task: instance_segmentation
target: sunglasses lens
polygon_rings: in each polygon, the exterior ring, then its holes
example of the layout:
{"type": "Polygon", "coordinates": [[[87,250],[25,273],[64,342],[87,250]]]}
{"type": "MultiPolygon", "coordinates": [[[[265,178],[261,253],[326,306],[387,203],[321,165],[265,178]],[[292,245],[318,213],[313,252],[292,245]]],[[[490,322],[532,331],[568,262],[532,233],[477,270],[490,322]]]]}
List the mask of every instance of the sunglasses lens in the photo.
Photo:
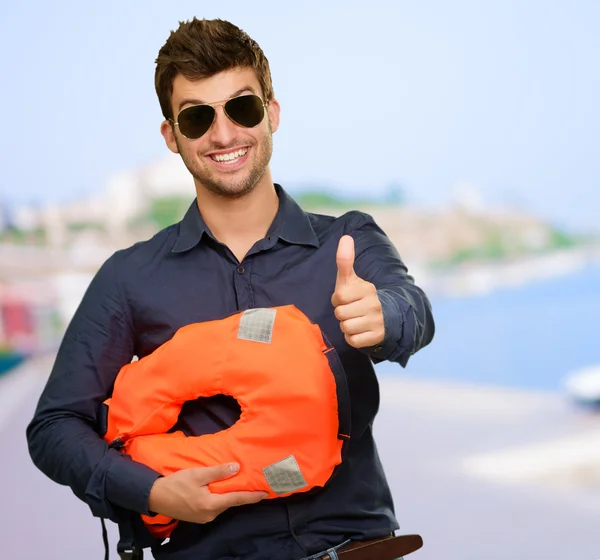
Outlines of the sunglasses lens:
{"type": "Polygon", "coordinates": [[[255,95],[243,95],[230,100],[225,104],[224,108],[229,117],[235,122],[241,126],[250,128],[258,125],[264,119],[264,108],[262,99],[255,95]]]}
{"type": "Polygon", "coordinates": [[[187,108],[180,112],[177,119],[179,124],[179,129],[184,136],[190,139],[195,139],[200,137],[206,133],[212,124],[215,114],[215,109],[209,105],[198,105],[187,108]]]}

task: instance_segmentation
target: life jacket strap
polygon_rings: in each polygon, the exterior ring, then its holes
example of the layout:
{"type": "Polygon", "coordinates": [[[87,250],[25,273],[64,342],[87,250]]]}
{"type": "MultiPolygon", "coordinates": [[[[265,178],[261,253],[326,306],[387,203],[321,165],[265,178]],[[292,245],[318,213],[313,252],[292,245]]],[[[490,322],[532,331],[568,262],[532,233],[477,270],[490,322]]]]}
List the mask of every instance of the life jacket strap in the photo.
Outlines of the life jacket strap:
{"type": "Polygon", "coordinates": [[[119,522],[119,532],[120,538],[117,547],[118,554],[121,560],[143,560],[143,548],[136,545],[134,535],[133,526],[131,518],[132,513],[128,512],[119,522]]]}
{"type": "Polygon", "coordinates": [[[127,548],[121,549],[118,548],[118,553],[121,560],[143,560],[143,551],[134,547],[131,549],[127,548]]]}

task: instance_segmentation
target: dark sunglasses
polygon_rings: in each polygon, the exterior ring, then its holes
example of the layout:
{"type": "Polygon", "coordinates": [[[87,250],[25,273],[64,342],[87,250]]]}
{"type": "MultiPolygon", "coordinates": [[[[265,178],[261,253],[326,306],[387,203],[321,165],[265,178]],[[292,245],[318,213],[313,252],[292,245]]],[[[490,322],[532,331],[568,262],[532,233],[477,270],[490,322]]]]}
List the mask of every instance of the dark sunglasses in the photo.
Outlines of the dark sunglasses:
{"type": "Polygon", "coordinates": [[[222,105],[225,113],[231,121],[243,127],[250,128],[257,126],[264,118],[266,104],[256,95],[250,94],[232,98],[223,103],[194,105],[184,109],[177,115],[177,121],[169,120],[178,127],[182,135],[189,139],[198,139],[207,132],[213,124],[216,114],[215,107],[222,105]]]}

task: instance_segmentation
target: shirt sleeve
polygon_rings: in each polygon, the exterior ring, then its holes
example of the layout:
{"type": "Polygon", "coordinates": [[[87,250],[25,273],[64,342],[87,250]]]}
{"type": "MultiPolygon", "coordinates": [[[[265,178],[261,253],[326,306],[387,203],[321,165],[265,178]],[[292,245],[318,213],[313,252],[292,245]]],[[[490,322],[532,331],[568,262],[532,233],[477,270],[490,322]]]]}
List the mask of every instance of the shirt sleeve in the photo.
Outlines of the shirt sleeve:
{"type": "Polygon", "coordinates": [[[102,421],[104,402],[111,394],[115,379],[122,366],[130,362],[134,353],[134,335],[128,307],[117,272],[117,253],[104,263],[91,282],[65,333],[49,378],[40,398],[34,416],[27,429],[29,452],[35,465],[54,482],[71,487],[76,496],[87,503],[94,515],[118,521],[118,511],[123,509],[147,514],[149,492],[159,473],[113,449],[101,438],[105,428],[102,421]]]}
{"type": "Polygon", "coordinates": [[[368,214],[356,212],[349,224],[348,232],[355,240],[355,272],[361,278],[375,285],[382,308],[385,331],[384,341],[376,346],[362,349],[376,363],[386,360],[398,363],[405,368],[411,356],[430,343],[434,336],[435,328],[430,301],[422,289],[415,284],[414,278],[410,275],[395,246],[383,231],[368,214]]]}

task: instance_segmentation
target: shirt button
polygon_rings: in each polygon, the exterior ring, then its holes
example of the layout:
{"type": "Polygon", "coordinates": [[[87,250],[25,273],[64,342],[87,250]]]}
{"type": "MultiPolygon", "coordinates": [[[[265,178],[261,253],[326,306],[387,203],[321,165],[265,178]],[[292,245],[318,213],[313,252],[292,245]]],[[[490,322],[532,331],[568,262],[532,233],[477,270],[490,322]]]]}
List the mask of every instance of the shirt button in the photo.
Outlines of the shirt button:
{"type": "Polygon", "coordinates": [[[246,271],[245,270],[244,266],[240,265],[237,268],[237,272],[241,274],[242,274],[246,271]]]}
{"type": "Polygon", "coordinates": [[[298,536],[304,533],[306,529],[306,525],[305,524],[301,524],[291,530],[295,536],[298,536]]]}
{"type": "Polygon", "coordinates": [[[373,351],[376,353],[380,352],[382,350],[382,346],[380,345],[373,347],[373,351]]]}

